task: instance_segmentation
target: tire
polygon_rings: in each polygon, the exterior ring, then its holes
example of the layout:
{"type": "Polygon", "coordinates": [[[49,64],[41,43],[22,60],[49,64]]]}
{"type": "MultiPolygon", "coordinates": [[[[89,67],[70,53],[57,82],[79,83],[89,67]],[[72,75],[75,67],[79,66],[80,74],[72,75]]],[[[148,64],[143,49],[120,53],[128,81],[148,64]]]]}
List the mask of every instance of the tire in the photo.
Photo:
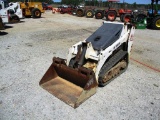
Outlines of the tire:
{"type": "Polygon", "coordinates": [[[125,21],[123,19],[124,15],[125,14],[120,15],[120,19],[122,23],[123,22],[125,21]]]}
{"type": "Polygon", "coordinates": [[[94,14],[95,13],[91,10],[87,10],[85,14],[86,17],[89,18],[93,18],[94,14]]]}
{"type": "Polygon", "coordinates": [[[16,15],[11,15],[10,18],[10,23],[16,23],[20,22],[20,20],[18,16],[16,15]]]}
{"type": "Polygon", "coordinates": [[[60,12],[62,10],[59,8],[58,7],[57,12],[60,12]]]}
{"type": "Polygon", "coordinates": [[[131,14],[124,14],[123,19],[124,22],[130,22],[131,20],[131,14]]]}
{"type": "Polygon", "coordinates": [[[13,18],[15,21],[20,22],[20,20],[18,16],[14,16],[13,18]]]}
{"type": "Polygon", "coordinates": [[[0,30],[4,30],[4,24],[1,17],[0,18],[0,30]]]}
{"type": "Polygon", "coordinates": [[[38,8],[34,8],[32,11],[32,17],[35,18],[40,18],[41,16],[41,12],[38,8]]]}
{"type": "Polygon", "coordinates": [[[77,9],[76,13],[78,17],[83,17],[84,15],[84,10],[82,9],[77,9]]]}
{"type": "Polygon", "coordinates": [[[61,8],[60,14],[64,14],[63,8],[62,10],[61,8]]]}
{"type": "Polygon", "coordinates": [[[100,19],[104,18],[104,15],[102,11],[96,11],[95,16],[96,19],[100,19]]]}
{"type": "Polygon", "coordinates": [[[145,18],[146,18],[148,17],[144,14],[138,14],[137,16],[136,14],[135,21],[138,22],[143,22],[145,18]]]}
{"type": "Polygon", "coordinates": [[[115,21],[116,17],[117,17],[117,13],[114,11],[108,11],[106,15],[106,20],[109,21],[115,21]]]}
{"type": "Polygon", "coordinates": [[[155,16],[157,17],[153,18],[151,25],[153,29],[158,30],[160,30],[160,16],[155,16]]]}

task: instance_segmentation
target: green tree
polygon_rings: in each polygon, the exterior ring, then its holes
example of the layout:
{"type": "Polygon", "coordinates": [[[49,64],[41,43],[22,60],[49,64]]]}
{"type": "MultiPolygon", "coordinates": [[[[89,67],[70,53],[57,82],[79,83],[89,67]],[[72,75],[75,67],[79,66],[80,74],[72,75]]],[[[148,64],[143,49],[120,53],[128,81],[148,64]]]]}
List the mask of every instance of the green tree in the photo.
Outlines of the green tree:
{"type": "Polygon", "coordinates": [[[61,4],[65,4],[69,5],[70,4],[77,5],[83,2],[83,0],[61,0],[61,4]]]}
{"type": "Polygon", "coordinates": [[[136,10],[137,6],[136,1],[135,3],[134,1],[133,6],[136,10]]]}

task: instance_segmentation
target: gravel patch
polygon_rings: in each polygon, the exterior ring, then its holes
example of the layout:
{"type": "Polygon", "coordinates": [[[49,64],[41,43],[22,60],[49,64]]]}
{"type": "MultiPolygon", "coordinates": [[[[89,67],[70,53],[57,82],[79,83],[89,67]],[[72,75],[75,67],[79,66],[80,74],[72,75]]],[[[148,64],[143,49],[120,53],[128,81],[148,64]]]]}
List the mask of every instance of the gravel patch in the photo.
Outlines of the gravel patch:
{"type": "MultiPolygon", "coordinates": [[[[103,20],[97,20],[93,18],[90,19],[77,17],[66,14],[53,14],[48,11],[44,14],[42,14],[42,18],[38,19],[27,18],[21,20],[21,23],[13,24],[9,24],[6,30],[1,32],[8,33],[0,36],[0,120],[52,120],[50,119],[59,120],[76,120],[74,119],[83,120],[117,120],[121,119],[138,120],[144,119],[145,120],[160,120],[160,73],[154,71],[131,60],[127,71],[118,77],[106,86],[98,89],[96,94],[91,97],[82,104],[76,109],[74,109],[61,101],[40,87],[39,82],[42,77],[51,64],[54,56],[65,58],[69,47],[74,44],[89,37],[94,31],[102,25],[103,20]]],[[[146,29],[147,30],[136,30],[134,40],[134,44],[131,57],[137,60],[154,67],[160,70],[160,51],[159,47],[160,43],[159,39],[160,37],[159,31],[150,30],[146,29]]]]}

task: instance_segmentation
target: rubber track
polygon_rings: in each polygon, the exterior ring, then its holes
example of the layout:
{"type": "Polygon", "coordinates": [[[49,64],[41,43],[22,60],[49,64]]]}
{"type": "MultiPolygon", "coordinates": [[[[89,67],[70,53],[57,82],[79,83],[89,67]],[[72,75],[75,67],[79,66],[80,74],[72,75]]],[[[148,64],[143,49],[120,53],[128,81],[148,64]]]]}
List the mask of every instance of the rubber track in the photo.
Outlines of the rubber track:
{"type": "Polygon", "coordinates": [[[127,53],[127,51],[119,50],[121,51],[119,51],[105,63],[100,72],[99,77],[99,86],[104,86],[108,84],[110,82],[112,81],[110,80],[112,80],[118,76],[125,71],[125,69],[121,71],[119,75],[116,76],[105,83],[102,82],[103,79],[105,74],[107,73],[105,72],[108,72],[112,67],[116,65],[116,63],[118,63],[127,53]]]}

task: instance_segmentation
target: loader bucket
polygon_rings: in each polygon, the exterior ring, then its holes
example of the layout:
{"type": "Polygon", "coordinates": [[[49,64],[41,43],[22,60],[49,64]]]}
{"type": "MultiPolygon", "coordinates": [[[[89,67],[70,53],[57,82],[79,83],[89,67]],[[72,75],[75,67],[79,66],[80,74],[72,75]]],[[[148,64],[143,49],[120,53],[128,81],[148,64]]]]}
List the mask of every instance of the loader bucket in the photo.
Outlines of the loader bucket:
{"type": "Polygon", "coordinates": [[[52,65],[49,68],[45,74],[42,78],[39,84],[43,88],[61,100],[71,106],[75,108],[77,107],[83,102],[87,99],[94,94],[95,94],[98,84],[95,78],[95,75],[93,71],[83,67],[77,68],[79,69],[74,69],[70,67],[69,67],[65,64],[65,60],[59,58],[55,58],[54,56],[52,65]]]}

